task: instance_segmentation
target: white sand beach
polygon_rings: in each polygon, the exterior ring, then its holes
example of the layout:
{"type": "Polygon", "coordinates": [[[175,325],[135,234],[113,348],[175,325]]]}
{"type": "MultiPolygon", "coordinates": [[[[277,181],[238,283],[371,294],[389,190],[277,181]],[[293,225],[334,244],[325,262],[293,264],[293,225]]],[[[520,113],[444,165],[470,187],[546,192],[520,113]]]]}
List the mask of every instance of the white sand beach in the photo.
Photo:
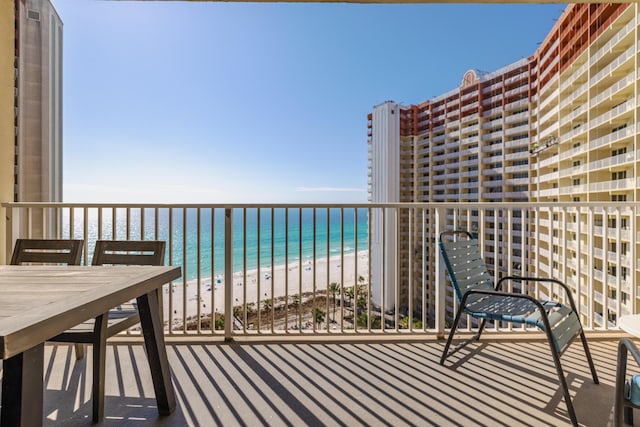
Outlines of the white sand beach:
{"type": "MultiPolygon", "coordinates": [[[[231,283],[232,289],[233,306],[242,306],[247,303],[254,303],[268,299],[274,300],[280,297],[299,295],[314,291],[324,293],[328,283],[335,282],[346,288],[356,285],[359,275],[368,278],[368,251],[360,251],[356,257],[355,253],[316,260],[315,264],[311,261],[307,261],[291,263],[287,266],[283,265],[246,271],[234,273],[231,283]]],[[[200,279],[199,292],[197,279],[186,282],[186,288],[180,283],[173,283],[173,292],[169,293],[169,284],[164,287],[164,303],[165,320],[172,319],[172,324],[182,324],[183,312],[186,308],[186,318],[211,314],[211,307],[215,307],[215,311],[220,313],[224,312],[225,291],[227,284],[223,275],[217,275],[213,278],[209,277],[200,279]]]]}

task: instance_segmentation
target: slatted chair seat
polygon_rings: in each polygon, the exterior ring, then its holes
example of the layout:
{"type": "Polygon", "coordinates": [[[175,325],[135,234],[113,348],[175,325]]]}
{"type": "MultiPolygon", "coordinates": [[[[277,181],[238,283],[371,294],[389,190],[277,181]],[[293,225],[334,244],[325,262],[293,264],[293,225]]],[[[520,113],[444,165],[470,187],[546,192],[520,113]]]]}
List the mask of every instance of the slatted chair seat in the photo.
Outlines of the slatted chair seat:
{"type": "Polygon", "coordinates": [[[444,365],[445,359],[471,342],[478,341],[487,322],[505,322],[536,327],[543,331],[547,337],[572,424],[577,425],[577,420],[559,358],[577,336],[581,338],[594,383],[598,384],[598,379],[579,317],[569,288],[563,283],[555,279],[545,278],[509,276],[501,278],[495,285],[480,252],[478,242],[468,231],[451,231],[440,234],[439,247],[459,305],[440,363],[444,365]],[[554,301],[540,301],[525,293],[502,292],[503,284],[508,282],[549,282],[564,289],[569,305],[554,301]],[[449,352],[450,346],[463,313],[480,320],[477,334],[471,339],[449,352]]]}

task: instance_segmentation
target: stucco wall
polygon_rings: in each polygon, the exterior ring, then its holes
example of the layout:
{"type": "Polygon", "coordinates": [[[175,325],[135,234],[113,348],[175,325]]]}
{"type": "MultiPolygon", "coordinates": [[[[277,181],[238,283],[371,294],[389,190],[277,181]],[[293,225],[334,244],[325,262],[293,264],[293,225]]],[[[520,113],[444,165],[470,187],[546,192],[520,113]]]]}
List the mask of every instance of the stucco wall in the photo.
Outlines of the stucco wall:
{"type": "MultiPolygon", "coordinates": [[[[15,34],[14,17],[15,5],[14,0],[0,0],[0,202],[8,202],[13,201],[14,141],[13,135],[14,123],[14,40],[15,34]]],[[[5,226],[6,210],[0,207],[0,264],[4,264],[6,259],[6,239],[5,226]]]]}

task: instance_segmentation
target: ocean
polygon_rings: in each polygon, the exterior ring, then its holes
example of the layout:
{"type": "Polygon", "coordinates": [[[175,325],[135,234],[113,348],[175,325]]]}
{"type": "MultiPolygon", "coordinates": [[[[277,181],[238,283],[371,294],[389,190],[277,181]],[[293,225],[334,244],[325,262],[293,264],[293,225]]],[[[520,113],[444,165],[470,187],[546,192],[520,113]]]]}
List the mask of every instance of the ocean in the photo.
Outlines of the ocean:
{"type": "MultiPolygon", "coordinates": [[[[248,270],[297,262],[312,260],[315,252],[316,259],[338,255],[343,251],[347,254],[368,249],[368,210],[364,208],[317,208],[249,208],[233,210],[233,272],[248,270]]],[[[166,263],[181,266],[186,280],[191,280],[197,277],[211,277],[224,273],[224,208],[167,208],[146,209],[132,208],[103,209],[99,220],[97,208],[89,209],[87,215],[74,211],[73,229],[74,238],[85,238],[89,243],[89,257],[92,256],[93,243],[100,233],[101,239],[159,239],[168,241],[171,234],[171,243],[167,248],[166,263]]],[[[63,236],[67,236],[71,226],[68,210],[63,217],[63,236]]]]}

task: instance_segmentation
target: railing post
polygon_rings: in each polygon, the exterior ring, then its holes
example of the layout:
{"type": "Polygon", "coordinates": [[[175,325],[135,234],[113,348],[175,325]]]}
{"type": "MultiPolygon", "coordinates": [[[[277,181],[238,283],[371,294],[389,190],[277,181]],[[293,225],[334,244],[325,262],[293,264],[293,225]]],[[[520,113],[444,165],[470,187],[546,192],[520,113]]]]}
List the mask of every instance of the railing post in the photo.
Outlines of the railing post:
{"type": "Polygon", "coordinates": [[[13,239],[13,208],[10,206],[3,206],[6,211],[5,236],[5,258],[2,264],[9,264],[10,260],[10,254],[12,253],[13,239]]]}
{"type": "Polygon", "coordinates": [[[225,296],[224,307],[224,331],[225,341],[232,341],[233,313],[233,238],[232,234],[233,218],[233,208],[225,208],[225,225],[224,248],[224,257],[225,261],[224,272],[224,280],[225,288],[224,292],[225,296]]]}
{"type": "Polygon", "coordinates": [[[444,338],[446,303],[446,293],[445,270],[439,251],[438,243],[440,234],[445,230],[446,209],[441,207],[435,207],[435,234],[434,239],[436,243],[436,248],[435,255],[436,259],[435,266],[435,286],[436,290],[435,295],[435,307],[436,311],[435,316],[435,327],[438,338],[444,338]]]}

